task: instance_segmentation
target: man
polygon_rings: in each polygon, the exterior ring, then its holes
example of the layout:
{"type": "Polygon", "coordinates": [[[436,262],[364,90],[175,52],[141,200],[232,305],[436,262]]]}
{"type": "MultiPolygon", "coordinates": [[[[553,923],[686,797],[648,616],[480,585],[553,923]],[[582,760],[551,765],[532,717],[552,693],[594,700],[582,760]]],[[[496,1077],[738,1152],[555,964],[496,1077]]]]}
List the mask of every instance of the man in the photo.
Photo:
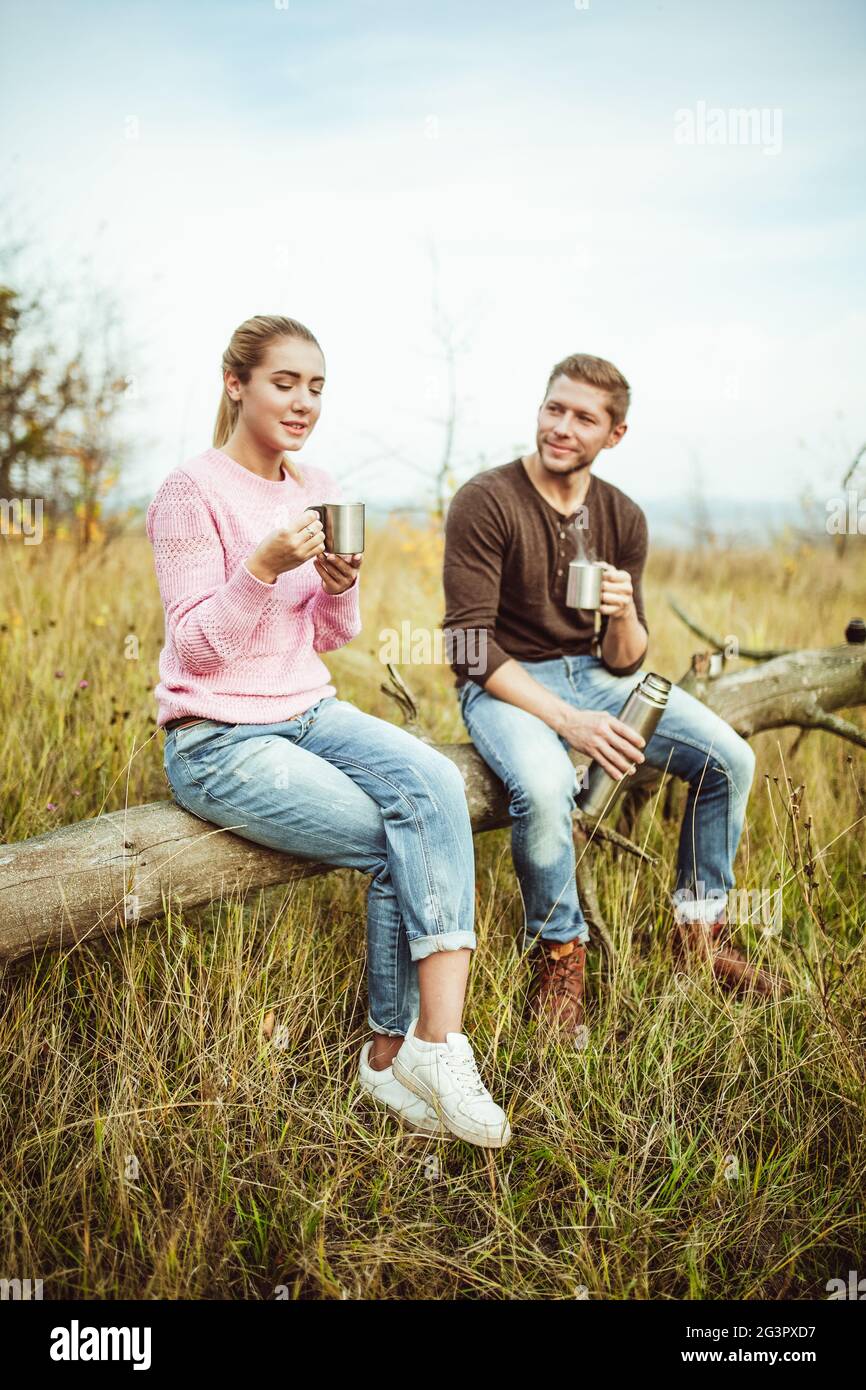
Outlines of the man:
{"type": "Polygon", "coordinates": [[[678,849],[674,944],[679,959],[709,956],[719,983],[774,993],[774,982],[725,939],[725,909],[755,765],[752,749],[728,724],[676,685],[657,727],[647,744],[615,716],[644,672],[649,630],[640,586],[649,542],[645,514],[629,497],[590,471],[600,452],[617,447],[627,432],[629,384],[614,365],[598,357],[574,354],[553,367],[538,415],[535,453],[477,474],[458,490],[448,509],[444,566],[445,624],[462,717],[476,749],[508,789],[512,827],[512,854],[533,948],[535,1009],[576,1041],[584,1032],[583,993],[587,926],[576,891],[572,814],[580,787],[567,750],[573,747],[618,779],[643,762],[672,773],[690,784],[678,849]],[[594,613],[565,605],[569,562],[576,557],[605,562],[597,633],[594,613]],[[463,657],[480,649],[475,663],[463,657]]]}

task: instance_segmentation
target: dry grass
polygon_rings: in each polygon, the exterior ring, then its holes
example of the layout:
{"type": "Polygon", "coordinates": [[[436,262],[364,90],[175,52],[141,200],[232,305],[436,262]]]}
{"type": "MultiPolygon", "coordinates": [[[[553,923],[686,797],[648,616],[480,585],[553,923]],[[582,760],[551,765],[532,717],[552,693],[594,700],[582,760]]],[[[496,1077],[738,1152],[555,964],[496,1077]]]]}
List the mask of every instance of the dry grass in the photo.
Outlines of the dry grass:
{"type": "MultiPolygon", "coordinates": [[[[864,754],[827,734],[813,733],[792,752],[793,729],[757,736],[758,771],[737,868],[740,885],[774,887],[785,876],[782,939],[750,938],[793,981],[794,995],[779,1006],[730,1001],[706,979],[673,976],[665,942],[682,789],[675,788],[672,819],[646,807],[636,832],[662,859],[660,870],[605,857],[599,886],[618,949],[615,974],[602,982],[593,958],[591,1046],[570,1056],[547,1047],[521,1016],[524,967],[517,945],[523,918],[505,830],[478,837],[477,950],[465,1020],[492,1092],[508,1104],[515,1139],[495,1157],[461,1143],[410,1139],[358,1095],[354,1071],[364,1033],[364,879],[350,871],[159,922],[2,983],[3,1084],[0,1117],[0,1276],[43,1278],[46,1297],[270,1297],[282,1285],[290,1297],[666,1298],[823,1297],[827,1280],[864,1266],[864,1020],[864,754]]],[[[148,543],[138,535],[80,566],[66,546],[6,546],[0,582],[2,840],[15,841],[82,817],[165,795],[153,696],[163,624],[148,543]]],[[[678,679],[698,644],[665,608],[662,591],[670,588],[700,621],[742,642],[822,647],[838,640],[866,591],[866,554],[855,542],[843,564],[829,552],[779,547],[754,555],[654,553],[648,576],[652,667],[678,679]]],[[[373,539],[364,565],[363,636],[328,661],[341,696],[386,719],[398,716],[380,689],[379,632],[410,618],[415,628],[442,623],[437,536],[407,529],[373,539]]],[[[432,735],[444,741],[464,738],[447,667],[406,669],[432,735]]]]}

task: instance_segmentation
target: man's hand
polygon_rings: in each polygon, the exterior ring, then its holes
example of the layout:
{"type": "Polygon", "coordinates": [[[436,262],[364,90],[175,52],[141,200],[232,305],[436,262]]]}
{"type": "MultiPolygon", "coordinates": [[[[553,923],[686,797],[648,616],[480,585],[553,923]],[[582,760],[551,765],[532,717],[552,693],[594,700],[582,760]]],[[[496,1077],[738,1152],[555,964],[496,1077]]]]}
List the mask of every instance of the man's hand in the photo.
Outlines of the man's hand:
{"type": "Polygon", "coordinates": [[[631,576],[628,570],[620,570],[607,563],[602,577],[600,613],[607,618],[606,629],[601,645],[601,656],[608,669],[614,672],[630,667],[643,660],[648,644],[647,632],[637,613],[631,576]]]}
{"type": "Polygon", "coordinates": [[[575,749],[590,756],[611,776],[618,780],[626,773],[636,771],[636,764],[645,761],[641,748],[645,746],[645,739],[628,725],[607,712],[576,709],[564,701],[554,728],[575,749]]]}
{"type": "Polygon", "coordinates": [[[321,577],[323,588],[327,594],[336,596],[348,590],[355,582],[363,558],[362,554],[352,554],[349,558],[326,552],[313,560],[314,566],[321,577]]]}
{"type": "Polygon", "coordinates": [[[519,662],[512,658],[503,663],[485,682],[484,689],[491,695],[523,709],[539,718],[577,750],[593,758],[613,777],[618,780],[644,760],[643,748],[646,741],[635,730],[607,712],[577,709],[536,680],[519,662]]]}
{"type": "Polygon", "coordinates": [[[601,614],[615,620],[626,619],[635,609],[631,576],[628,571],[616,569],[613,565],[607,564],[602,578],[600,609],[601,614]]]}

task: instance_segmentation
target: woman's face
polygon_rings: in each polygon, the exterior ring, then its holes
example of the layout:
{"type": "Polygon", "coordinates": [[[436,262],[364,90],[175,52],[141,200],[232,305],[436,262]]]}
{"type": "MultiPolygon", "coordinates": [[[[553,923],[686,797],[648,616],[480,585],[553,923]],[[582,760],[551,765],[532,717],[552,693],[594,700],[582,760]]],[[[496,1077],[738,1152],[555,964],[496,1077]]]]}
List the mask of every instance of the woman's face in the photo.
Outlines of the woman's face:
{"type": "Polygon", "coordinates": [[[226,386],[233,398],[242,402],[242,418],[246,429],[267,449],[294,451],[301,449],[311,433],[320,414],[325,367],[321,352],[313,343],[292,337],[280,337],[269,344],[262,362],[252,371],[250,381],[244,385],[231,373],[225,373],[226,386]]]}

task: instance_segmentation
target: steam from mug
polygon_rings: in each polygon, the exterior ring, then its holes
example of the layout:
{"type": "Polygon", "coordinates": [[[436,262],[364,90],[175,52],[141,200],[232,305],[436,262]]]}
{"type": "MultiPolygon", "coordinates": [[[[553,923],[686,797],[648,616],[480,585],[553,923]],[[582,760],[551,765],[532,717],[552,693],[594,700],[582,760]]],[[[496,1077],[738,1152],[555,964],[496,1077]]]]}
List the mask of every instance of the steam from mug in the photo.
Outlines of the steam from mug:
{"type": "Polygon", "coordinates": [[[324,534],[325,549],[332,554],[343,556],[363,553],[365,538],[365,503],[327,503],[312,505],[306,509],[317,513],[322,523],[324,534]]]}

